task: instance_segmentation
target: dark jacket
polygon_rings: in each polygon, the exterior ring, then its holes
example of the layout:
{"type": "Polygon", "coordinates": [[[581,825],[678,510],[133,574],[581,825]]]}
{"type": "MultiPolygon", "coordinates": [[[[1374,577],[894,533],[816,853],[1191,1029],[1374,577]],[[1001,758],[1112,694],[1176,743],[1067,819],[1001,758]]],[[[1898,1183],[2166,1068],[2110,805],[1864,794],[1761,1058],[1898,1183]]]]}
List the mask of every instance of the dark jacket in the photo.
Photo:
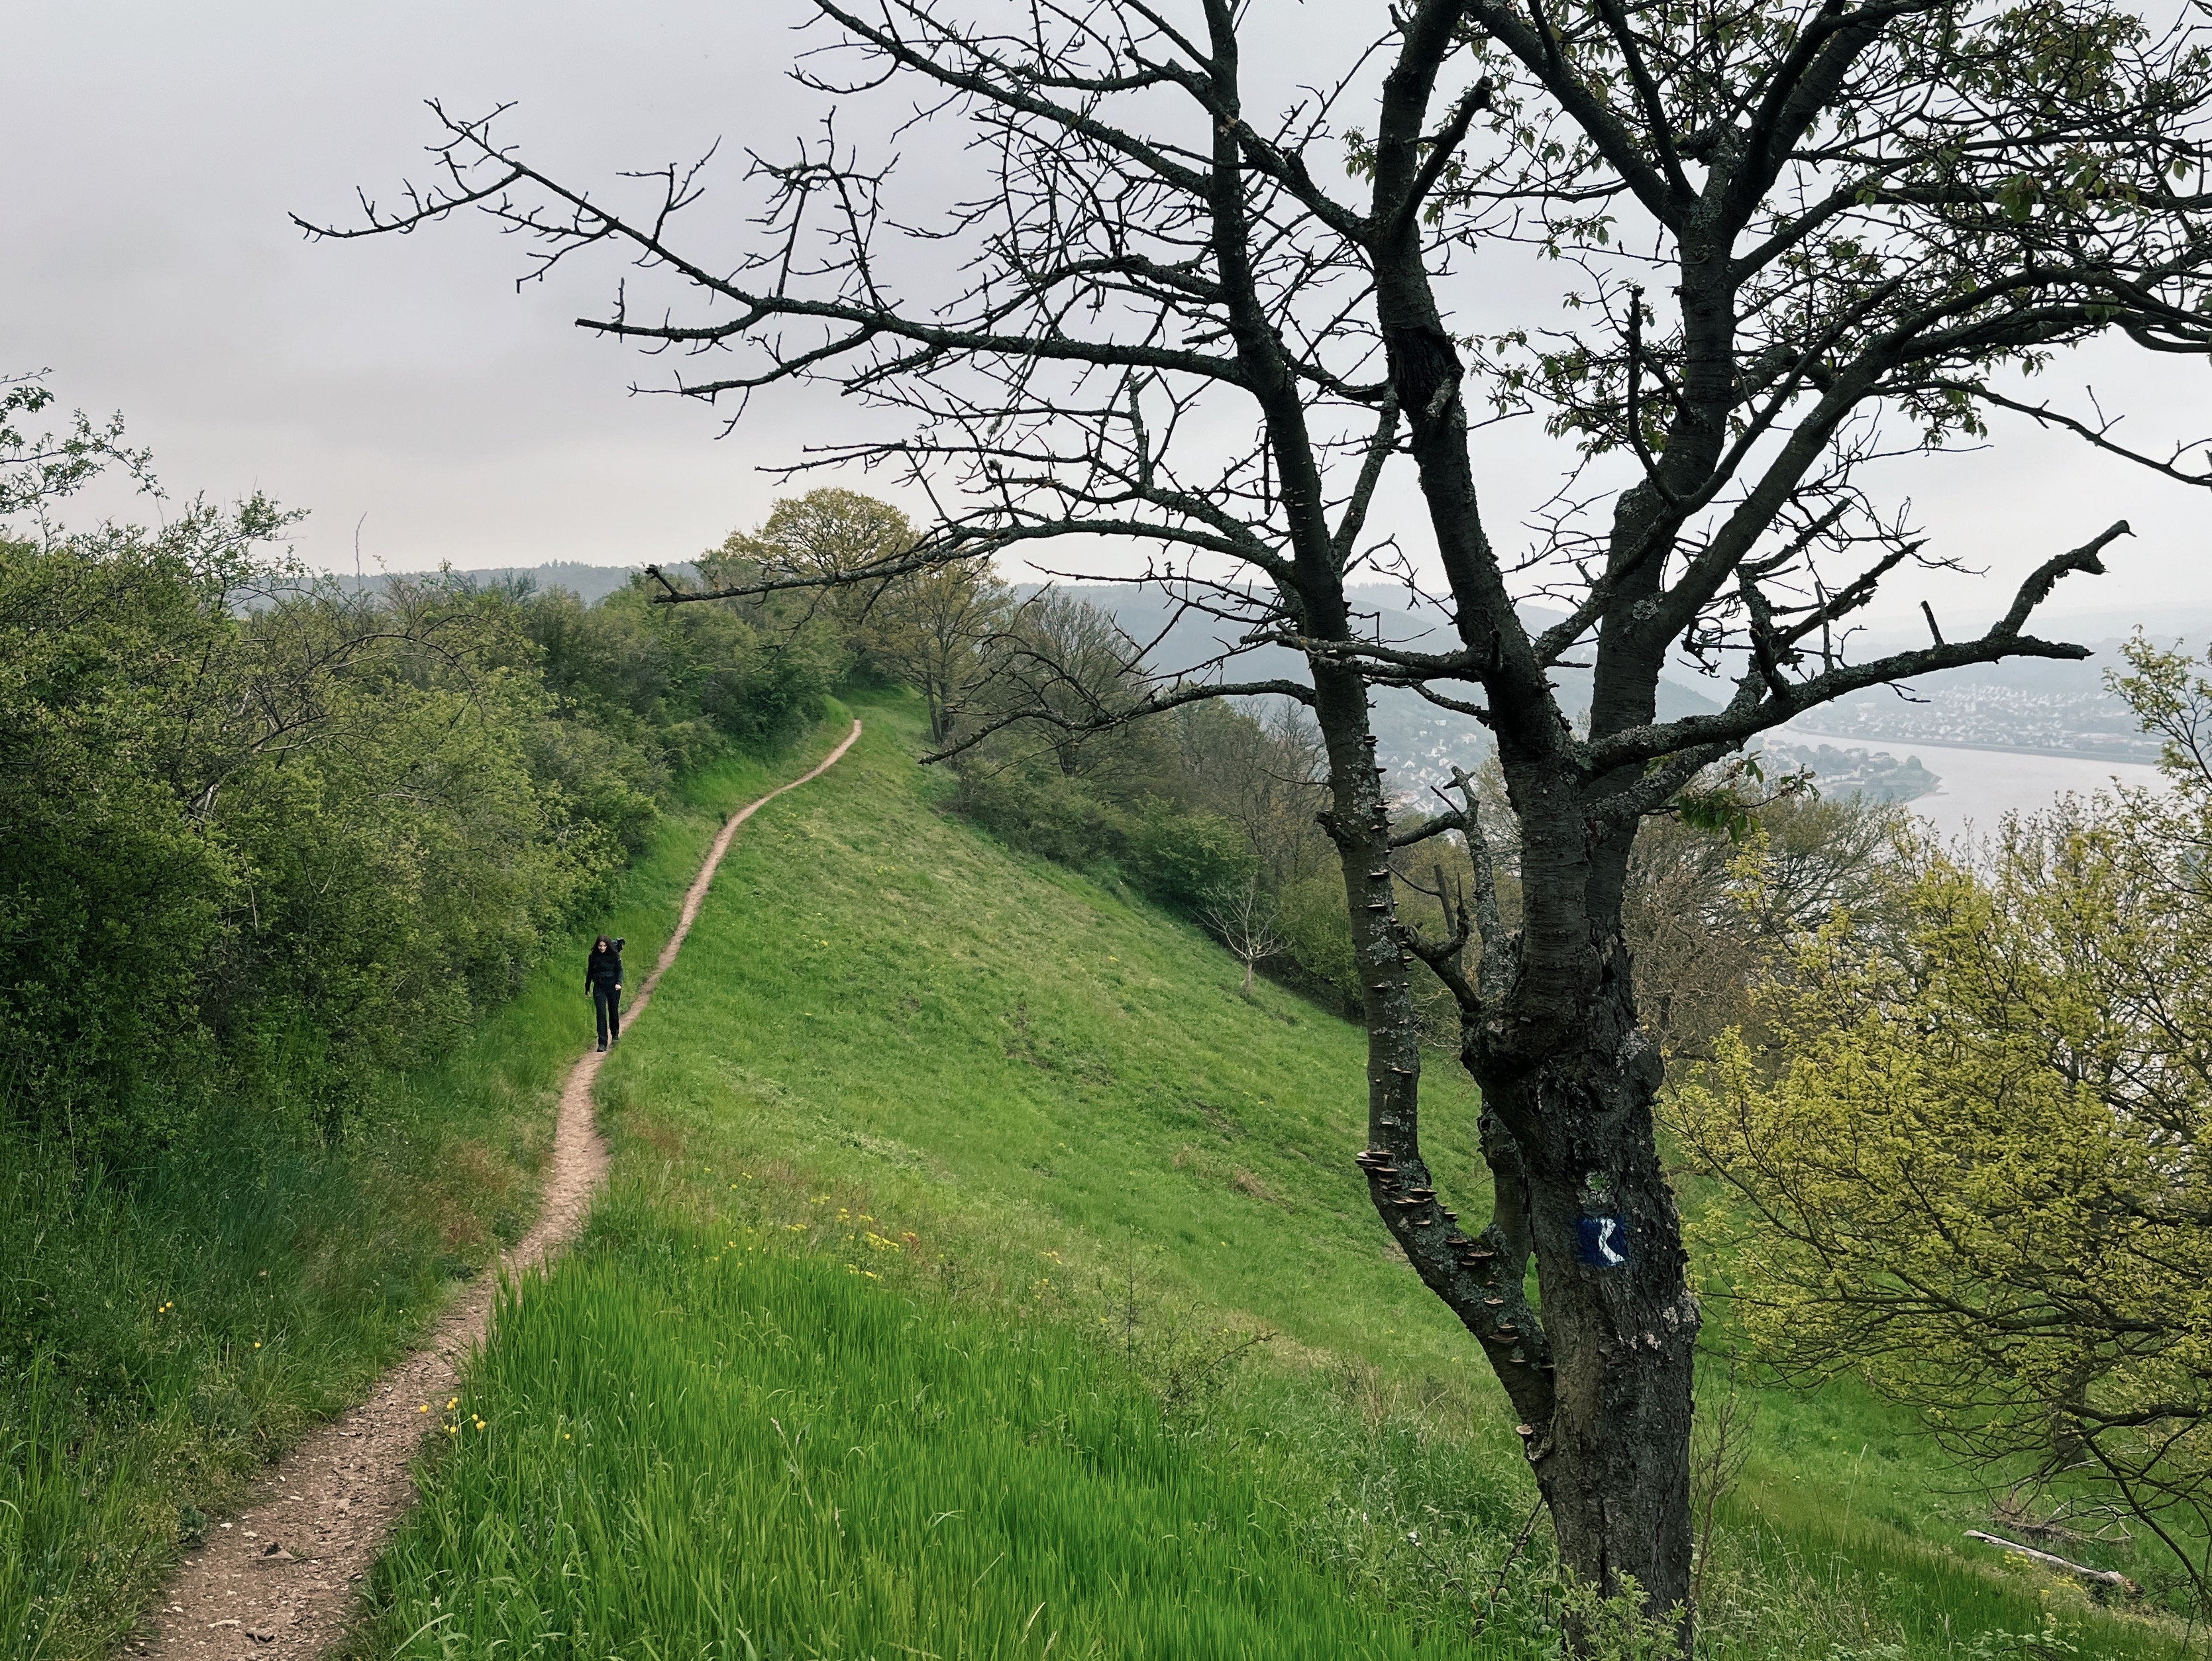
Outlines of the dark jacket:
{"type": "Polygon", "coordinates": [[[602,952],[595,947],[587,954],[586,988],[603,986],[611,989],[623,983],[623,971],[620,951],[612,947],[602,952]]]}

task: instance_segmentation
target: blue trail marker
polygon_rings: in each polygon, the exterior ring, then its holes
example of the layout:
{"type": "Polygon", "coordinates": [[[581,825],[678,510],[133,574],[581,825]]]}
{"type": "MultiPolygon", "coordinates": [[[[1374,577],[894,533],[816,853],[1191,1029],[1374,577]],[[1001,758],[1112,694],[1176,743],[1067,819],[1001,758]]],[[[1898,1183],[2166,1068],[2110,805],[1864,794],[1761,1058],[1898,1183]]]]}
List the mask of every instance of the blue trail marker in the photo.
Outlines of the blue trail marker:
{"type": "Polygon", "coordinates": [[[1629,1236],[1627,1219],[1620,1215],[1583,1215],[1578,1219],[1578,1257],[1583,1264],[1601,1269],[1621,1267],[1629,1262],[1629,1236]]]}

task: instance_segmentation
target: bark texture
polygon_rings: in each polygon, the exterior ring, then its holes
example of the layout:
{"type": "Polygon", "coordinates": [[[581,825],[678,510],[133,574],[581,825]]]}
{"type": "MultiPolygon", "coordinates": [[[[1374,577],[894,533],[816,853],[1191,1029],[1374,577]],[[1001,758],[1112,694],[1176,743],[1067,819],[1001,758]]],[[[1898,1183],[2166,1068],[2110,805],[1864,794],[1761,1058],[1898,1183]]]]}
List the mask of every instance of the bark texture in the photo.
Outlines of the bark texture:
{"type": "Polygon", "coordinates": [[[1512,1402],[1525,1455],[1555,1524],[1564,1561],[1612,1593],[1631,1575],[1658,1611],[1687,1603],[1691,1567],[1688,1455],[1692,1361],[1698,1324],[1675,1205],[1658,1160],[1651,1113],[1662,1062],[1635,1016],[1626,952],[1619,937],[1589,937],[1579,995],[1562,998],[1523,974],[1522,941],[1505,935],[1484,895],[1483,964],[1471,980],[1458,970],[1455,955],[1401,928],[1395,909],[1393,816],[1375,765],[1364,689],[1354,680],[1330,697],[1325,672],[1317,704],[1336,790],[1328,826],[1340,848],[1369,1031],[1369,1144],[1358,1159],[1379,1215],[1425,1285],[1454,1311],[1479,1344],[1512,1402]],[[1481,1152],[1492,1177],[1492,1214],[1470,1231],[1443,1202],[1422,1153],[1419,1113],[1421,1052],[1410,980],[1425,946],[1462,1001],[1462,1062],[1482,1090],[1481,1152]],[[1526,1293],[1533,1269],[1542,1315],[1526,1293]]]}

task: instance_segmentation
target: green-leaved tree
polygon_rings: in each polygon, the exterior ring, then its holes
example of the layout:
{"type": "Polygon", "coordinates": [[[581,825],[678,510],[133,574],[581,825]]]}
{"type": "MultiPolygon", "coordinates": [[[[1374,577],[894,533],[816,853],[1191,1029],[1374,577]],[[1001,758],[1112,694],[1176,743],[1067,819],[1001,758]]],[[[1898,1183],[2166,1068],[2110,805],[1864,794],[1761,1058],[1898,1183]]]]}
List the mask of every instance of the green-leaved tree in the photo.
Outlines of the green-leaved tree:
{"type": "Polygon", "coordinates": [[[1979,865],[1925,846],[1896,916],[1877,929],[1840,912],[1763,995],[1771,1047],[1733,1039],[1673,1104],[1685,1141],[1743,1202],[1710,1220],[1735,1309],[1765,1355],[1802,1377],[1850,1373],[1923,1409],[1936,1433],[1977,1458],[2028,1463],[2063,1495],[2100,1495],[2156,1533],[2203,1592],[2201,1553],[2212,1518],[2212,683],[2179,656],[2137,644],[2125,691],[2165,745],[2171,789],[2069,801],[2039,817],[2008,821],[1979,865]]]}

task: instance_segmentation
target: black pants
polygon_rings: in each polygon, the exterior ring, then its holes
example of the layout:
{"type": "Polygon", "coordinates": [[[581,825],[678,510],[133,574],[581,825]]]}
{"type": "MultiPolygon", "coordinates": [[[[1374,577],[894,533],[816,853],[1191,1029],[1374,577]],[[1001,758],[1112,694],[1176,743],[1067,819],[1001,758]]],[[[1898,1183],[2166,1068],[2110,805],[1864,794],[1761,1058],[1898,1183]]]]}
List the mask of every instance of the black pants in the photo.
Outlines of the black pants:
{"type": "Polygon", "coordinates": [[[595,1005],[599,1044],[602,1049],[619,1036],[621,990],[619,986],[595,983],[592,989],[595,1005]]]}

